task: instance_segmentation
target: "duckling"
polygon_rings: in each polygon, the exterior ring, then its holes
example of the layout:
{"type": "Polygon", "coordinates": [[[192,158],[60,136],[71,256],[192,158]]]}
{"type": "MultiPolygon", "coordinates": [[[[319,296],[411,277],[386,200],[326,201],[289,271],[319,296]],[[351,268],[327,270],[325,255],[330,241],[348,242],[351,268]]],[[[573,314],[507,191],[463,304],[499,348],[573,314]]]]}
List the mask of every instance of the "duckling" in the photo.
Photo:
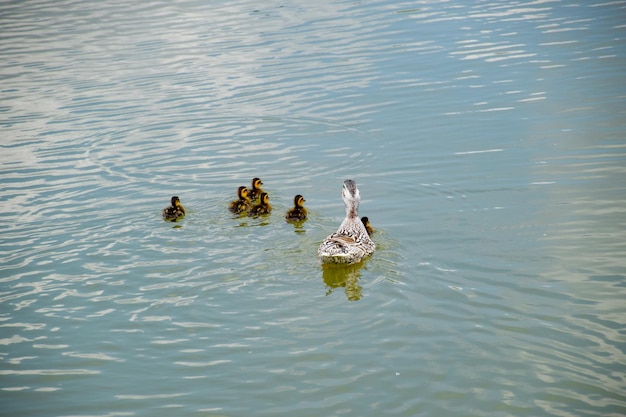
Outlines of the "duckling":
{"type": "Polygon", "coordinates": [[[163,209],[162,216],[164,220],[174,222],[181,218],[185,216],[185,210],[180,201],[179,196],[171,196],[171,206],[167,207],[168,208],[163,209]]]}
{"type": "Polygon", "coordinates": [[[374,232],[369,221],[368,217],[364,216],[365,217],[361,217],[361,220],[364,225],[369,236],[371,237],[374,232]]]}
{"type": "Polygon", "coordinates": [[[301,221],[307,219],[307,210],[303,205],[306,200],[302,197],[304,196],[298,194],[294,198],[294,207],[287,212],[285,217],[287,221],[301,221]]]}
{"type": "Polygon", "coordinates": [[[269,203],[269,196],[267,192],[262,192],[259,198],[259,203],[251,208],[249,212],[249,216],[256,216],[265,214],[269,214],[271,211],[271,206],[269,203]]]}
{"type": "Polygon", "coordinates": [[[237,191],[238,199],[231,202],[229,208],[230,211],[236,214],[243,213],[241,212],[246,212],[251,208],[251,204],[250,200],[248,196],[248,189],[244,186],[240,186],[237,191]]]}
{"type": "Polygon", "coordinates": [[[375,244],[370,238],[364,224],[358,217],[358,207],[360,203],[360,193],[355,182],[350,179],[348,179],[343,182],[342,196],[346,209],[346,216],[337,231],[328,236],[320,245],[318,249],[318,255],[322,263],[329,264],[352,264],[360,262],[364,257],[372,254],[375,250],[375,244]]]}
{"type": "Polygon", "coordinates": [[[256,177],[252,179],[250,190],[249,188],[248,191],[248,195],[251,201],[254,201],[258,199],[263,191],[260,186],[264,184],[263,183],[260,178],[256,177]]]}

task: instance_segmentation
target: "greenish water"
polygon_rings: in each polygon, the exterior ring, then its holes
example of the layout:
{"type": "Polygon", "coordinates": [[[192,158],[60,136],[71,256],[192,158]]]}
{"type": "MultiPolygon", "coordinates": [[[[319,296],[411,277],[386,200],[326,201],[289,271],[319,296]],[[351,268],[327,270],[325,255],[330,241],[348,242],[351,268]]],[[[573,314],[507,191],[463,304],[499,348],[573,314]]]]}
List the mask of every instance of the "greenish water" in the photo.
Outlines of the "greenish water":
{"type": "Polygon", "coordinates": [[[624,2],[325,2],[319,3],[183,2],[17,2],[1,4],[0,205],[4,214],[0,242],[0,416],[383,416],[620,416],[625,414],[626,284],[626,140],[624,2]],[[341,183],[346,177],[357,181],[362,197],[360,214],[371,218],[377,251],[363,264],[347,268],[322,268],[315,257],[318,244],[342,221],[341,183]],[[239,218],[226,210],[237,189],[260,176],[274,209],[269,217],[239,218]],[[286,223],[283,216],[297,193],[305,196],[310,218],[300,226],[286,223]],[[188,213],[183,221],[168,224],[159,216],[173,194],[179,196],[188,213]]]}

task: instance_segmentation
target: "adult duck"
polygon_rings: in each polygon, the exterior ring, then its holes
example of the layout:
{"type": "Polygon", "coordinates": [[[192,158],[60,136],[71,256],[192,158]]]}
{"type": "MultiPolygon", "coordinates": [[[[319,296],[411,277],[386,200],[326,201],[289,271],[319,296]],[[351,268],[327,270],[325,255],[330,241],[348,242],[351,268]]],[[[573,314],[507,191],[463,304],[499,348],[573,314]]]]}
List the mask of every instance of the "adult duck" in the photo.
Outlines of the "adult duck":
{"type": "Polygon", "coordinates": [[[322,263],[327,264],[352,264],[360,262],[364,257],[372,254],[375,249],[375,244],[370,238],[364,224],[358,216],[358,209],[360,202],[360,193],[354,180],[348,179],[343,182],[342,196],[346,209],[346,216],[337,231],[328,236],[320,245],[318,249],[318,255],[322,263]]]}

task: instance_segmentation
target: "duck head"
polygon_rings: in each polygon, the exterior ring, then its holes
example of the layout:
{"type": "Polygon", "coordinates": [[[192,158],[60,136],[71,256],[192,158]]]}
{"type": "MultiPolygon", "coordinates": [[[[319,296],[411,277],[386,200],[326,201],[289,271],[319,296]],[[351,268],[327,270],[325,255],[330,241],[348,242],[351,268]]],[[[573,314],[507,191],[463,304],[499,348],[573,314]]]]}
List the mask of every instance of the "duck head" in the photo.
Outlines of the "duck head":
{"type": "Polygon", "coordinates": [[[238,195],[239,199],[243,200],[247,200],[248,198],[248,191],[246,187],[244,186],[240,186],[238,189],[238,195]]]}
{"type": "Polygon", "coordinates": [[[294,198],[294,206],[297,208],[299,208],[303,207],[305,200],[302,195],[296,195],[294,198]]]}
{"type": "Polygon", "coordinates": [[[260,190],[263,184],[260,178],[256,177],[252,179],[251,186],[252,184],[252,189],[256,190],[260,190]]]}

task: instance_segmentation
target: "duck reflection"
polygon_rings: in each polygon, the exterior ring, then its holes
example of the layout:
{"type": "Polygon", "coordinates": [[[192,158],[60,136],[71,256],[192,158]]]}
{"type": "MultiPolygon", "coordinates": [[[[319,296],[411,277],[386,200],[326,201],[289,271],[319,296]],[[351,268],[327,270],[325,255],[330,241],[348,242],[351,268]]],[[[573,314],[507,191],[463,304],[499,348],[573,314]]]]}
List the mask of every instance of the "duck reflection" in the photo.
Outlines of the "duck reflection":
{"type": "Polygon", "coordinates": [[[304,224],[306,221],[307,220],[303,220],[299,221],[289,221],[288,223],[292,224],[294,232],[297,233],[306,233],[306,229],[304,228],[304,224]]]}
{"type": "Polygon", "coordinates": [[[322,275],[324,282],[329,288],[326,295],[330,294],[337,288],[343,287],[349,301],[359,301],[362,297],[362,288],[359,284],[358,281],[361,275],[361,270],[366,262],[359,262],[361,263],[346,265],[338,265],[328,264],[322,265],[322,275]]]}

